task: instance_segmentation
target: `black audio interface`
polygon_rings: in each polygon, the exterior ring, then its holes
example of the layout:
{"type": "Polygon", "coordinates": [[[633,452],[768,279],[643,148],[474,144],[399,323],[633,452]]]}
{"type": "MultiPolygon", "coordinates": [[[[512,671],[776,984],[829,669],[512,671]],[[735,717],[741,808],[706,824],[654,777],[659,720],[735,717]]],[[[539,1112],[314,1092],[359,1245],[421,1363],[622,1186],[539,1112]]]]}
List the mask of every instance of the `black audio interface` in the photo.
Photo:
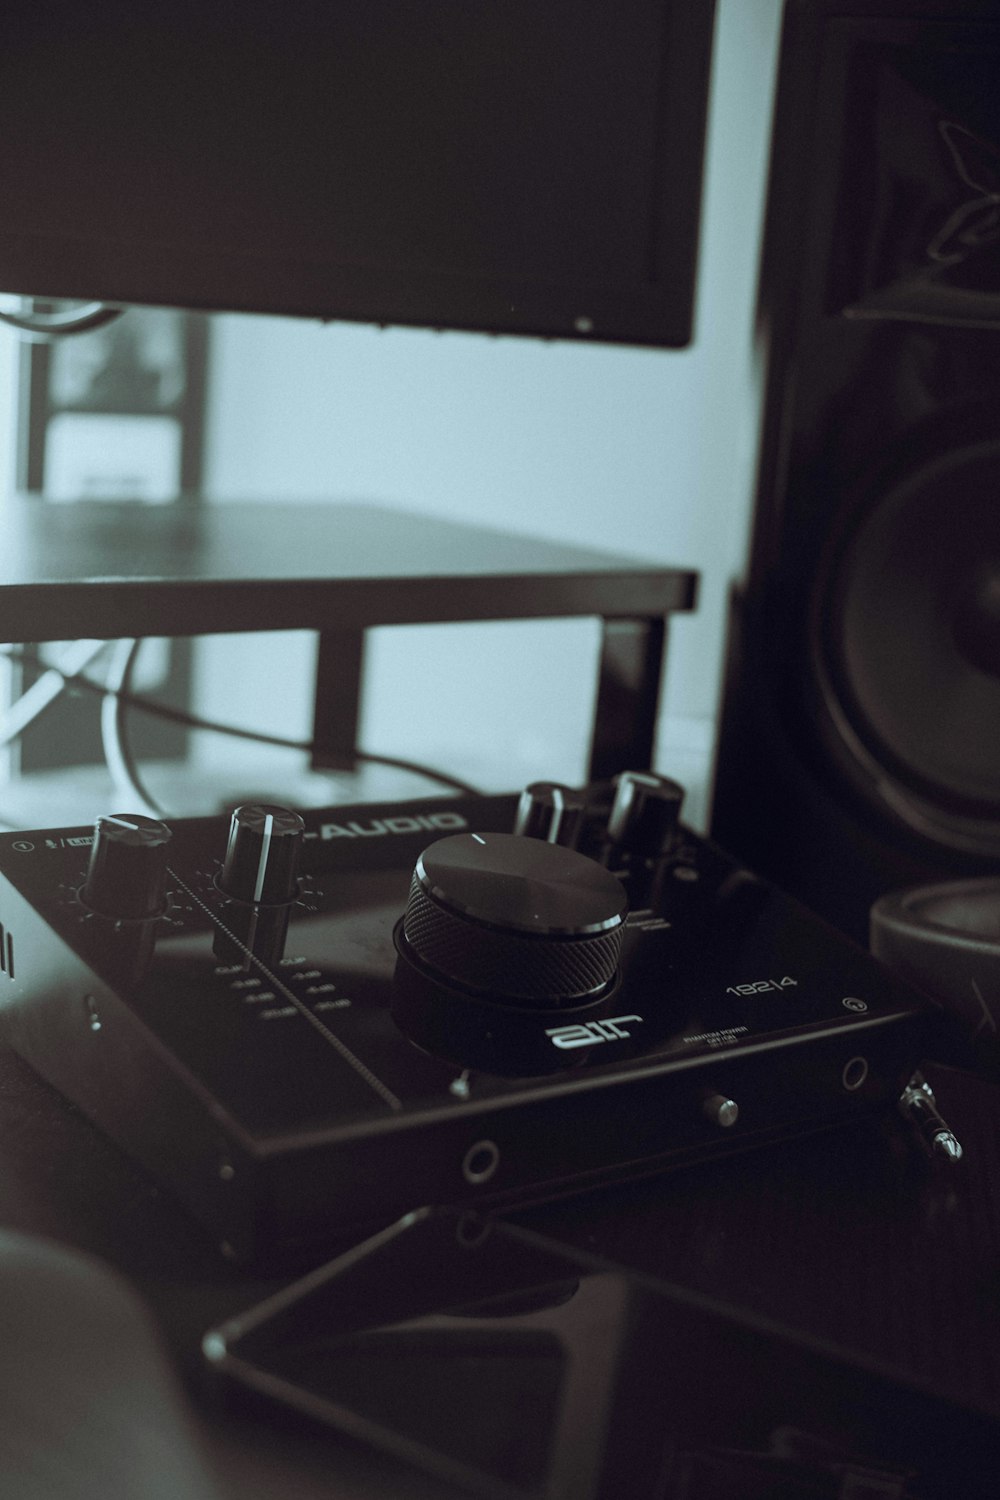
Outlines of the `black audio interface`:
{"type": "Polygon", "coordinates": [[[527,1202],[835,1123],[897,1100],[924,1049],[934,1019],[926,1003],[820,921],[682,825],[677,784],[645,773],[628,773],[585,797],[547,783],[517,795],[366,805],[297,813],[272,805],[246,805],[227,817],[159,821],[125,812],[100,819],[97,826],[0,836],[0,1037],[178,1196],[232,1256],[266,1256],[389,1220],[418,1206],[527,1202]]]}

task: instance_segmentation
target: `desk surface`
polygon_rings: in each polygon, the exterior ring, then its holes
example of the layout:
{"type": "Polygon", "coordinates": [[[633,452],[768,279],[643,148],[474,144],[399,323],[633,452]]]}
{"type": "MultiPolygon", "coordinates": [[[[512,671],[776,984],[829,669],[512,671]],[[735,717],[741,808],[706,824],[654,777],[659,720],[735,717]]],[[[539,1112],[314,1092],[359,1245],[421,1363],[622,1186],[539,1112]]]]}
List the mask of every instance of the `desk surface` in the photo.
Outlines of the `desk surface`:
{"type": "MultiPolygon", "coordinates": [[[[889,1118],[687,1169],[609,1194],[518,1216],[534,1228],[733,1308],[767,1326],[790,1331],[813,1349],[839,1351],[863,1371],[884,1370],[905,1385],[936,1394],[945,1409],[983,1414],[1000,1429],[1000,1095],[993,1087],[949,1070],[929,1070],[945,1113],[965,1143],[967,1157],[956,1171],[937,1170],[905,1146],[889,1118]]],[[[127,1275],[152,1308],[183,1372],[196,1376],[202,1332],[262,1299],[290,1277],[270,1278],[226,1264],[172,1201],[10,1053],[0,1051],[0,1226],[42,1234],[97,1255],[127,1275]]],[[[355,1500],[450,1500],[455,1491],[324,1431],[271,1414],[219,1408],[202,1398],[194,1380],[194,1402],[224,1500],[339,1500],[348,1494],[355,1500]]],[[[766,1338],[761,1343],[762,1381],[771,1368],[766,1338]]]]}
{"type": "Polygon", "coordinates": [[[95,502],[58,505],[23,496],[4,509],[0,573],[0,640],[11,641],[195,634],[284,629],[354,629],[381,624],[578,616],[660,617],[695,606],[696,577],[692,572],[657,563],[366,504],[184,503],[164,506],[95,502]]]}

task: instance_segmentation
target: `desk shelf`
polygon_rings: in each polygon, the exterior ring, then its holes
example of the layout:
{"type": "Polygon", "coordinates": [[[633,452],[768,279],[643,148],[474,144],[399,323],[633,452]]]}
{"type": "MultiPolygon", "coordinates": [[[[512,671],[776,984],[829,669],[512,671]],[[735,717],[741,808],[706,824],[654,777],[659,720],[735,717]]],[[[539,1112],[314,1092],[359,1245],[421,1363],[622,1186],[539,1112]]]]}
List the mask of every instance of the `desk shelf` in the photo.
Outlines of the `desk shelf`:
{"type": "Polygon", "coordinates": [[[594,778],[651,763],[669,615],[694,608],[698,577],[689,570],[368,504],[181,503],[164,506],[98,501],[61,506],[22,496],[6,507],[0,570],[0,639],[12,642],[146,636],[174,637],[267,630],[313,630],[319,636],[313,766],[340,770],[353,766],[365,633],[371,626],[589,616],[602,619],[603,635],[590,764],[594,778]]]}

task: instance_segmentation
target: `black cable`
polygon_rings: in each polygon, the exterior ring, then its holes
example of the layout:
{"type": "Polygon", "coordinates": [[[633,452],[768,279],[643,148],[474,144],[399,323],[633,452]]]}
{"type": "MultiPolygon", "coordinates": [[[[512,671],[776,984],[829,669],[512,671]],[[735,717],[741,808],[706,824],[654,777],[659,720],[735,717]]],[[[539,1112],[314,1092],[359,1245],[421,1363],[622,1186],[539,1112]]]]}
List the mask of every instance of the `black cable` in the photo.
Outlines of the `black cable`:
{"type": "MultiPolygon", "coordinates": [[[[281,748],[310,752],[315,748],[313,742],[285,737],[214,721],[126,691],[113,689],[90,678],[84,672],[66,673],[41,658],[38,653],[19,647],[4,647],[0,653],[8,658],[58,672],[69,687],[76,686],[101,697],[114,699],[126,707],[187,727],[281,748]]],[[[400,770],[426,778],[462,795],[473,797],[484,796],[482,790],[449,773],[422,763],[362,750],[356,748],[354,754],[359,761],[400,770]]]]}
{"type": "Polygon", "coordinates": [[[0,310],[0,320],[22,333],[29,341],[44,342],[56,338],[90,331],[105,325],[124,314],[125,308],[101,302],[92,301],[73,309],[55,313],[13,313],[0,310]]]}

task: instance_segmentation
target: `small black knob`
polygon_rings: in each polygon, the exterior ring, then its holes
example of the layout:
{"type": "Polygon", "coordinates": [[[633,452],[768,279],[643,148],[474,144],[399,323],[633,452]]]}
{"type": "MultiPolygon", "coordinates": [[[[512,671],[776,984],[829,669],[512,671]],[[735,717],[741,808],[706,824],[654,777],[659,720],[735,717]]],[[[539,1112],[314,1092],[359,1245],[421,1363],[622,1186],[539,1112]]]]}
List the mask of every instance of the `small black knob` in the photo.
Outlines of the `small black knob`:
{"type": "Polygon", "coordinates": [[[669,853],[676,843],[681,807],[684,795],[683,788],[675,781],[651,772],[624,772],[615,779],[615,793],[608,821],[607,831],[610,842],[639,857],[655,859],[669,853]]]}
{"type": "Polygon", "coordinates": [[[518,805],[513,832],[518,835],[537,839],[571,848],[576,845],[585,808],[584,799],[578,791],[554,782],[536,782],[529,785],[522,794],[518,805]]]}
{"type": "Polygon", "coordinates": [[[167,848],[172,834],[164,823],[141,814],[117,813],[100,817],[96,823],[87,876],[80,894],[85,904],[100,915],[119,920],[140,920],[155,917],[162,911],[167,848]]]}
{"type": "Polygon", "coordinates": [[[235,900],[255,904],[278,904],[293,901],[297,893],[297,870],[305,823],[298,814],[284,807],[266,804],[249,804],[237,808],[232,814],[226,852],[218,883],[221,890],[235,900]]]}

